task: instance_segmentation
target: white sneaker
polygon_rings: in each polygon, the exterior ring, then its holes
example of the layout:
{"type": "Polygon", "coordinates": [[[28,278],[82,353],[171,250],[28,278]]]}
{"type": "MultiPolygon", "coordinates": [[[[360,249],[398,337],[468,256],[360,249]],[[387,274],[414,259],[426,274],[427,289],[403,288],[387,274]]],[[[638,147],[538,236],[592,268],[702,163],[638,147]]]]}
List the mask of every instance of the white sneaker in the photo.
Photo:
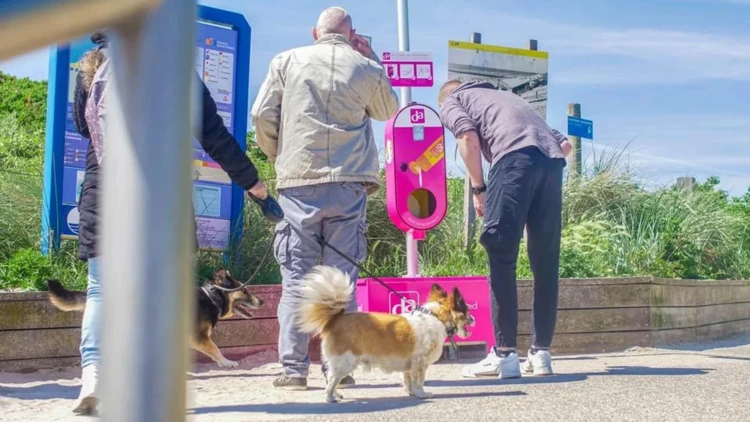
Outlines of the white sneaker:
{"type": "Polygon", "coordinates": [[[72,410],[75,413],[81,415],[94,415],[99,402],[98,395],[98,374],[99,366],[94,364],[95,365],[88,365],[82,369],[82,387],[78,398],[72,410]]]}
{"type": "Polygon", "coordinates": [[[535,375],[544,376],[553,374],[552,365],[552,360],[549,351],[545,350],[539,350],[534,354],[529,350],[527,358],[522,367],[523,371],[535,375]]]}
{"type": "Polygon", "coordinates": [[[474,378],[488,376],[494,376],[503,379],[521,378],[521,372],[519,360],[517,353],[513,352],[504,357],[498,357],[493,348],[488,354],[486,358],[475,364],[464,367],[462,371],[462,376],[468,378],[474,378]]]}

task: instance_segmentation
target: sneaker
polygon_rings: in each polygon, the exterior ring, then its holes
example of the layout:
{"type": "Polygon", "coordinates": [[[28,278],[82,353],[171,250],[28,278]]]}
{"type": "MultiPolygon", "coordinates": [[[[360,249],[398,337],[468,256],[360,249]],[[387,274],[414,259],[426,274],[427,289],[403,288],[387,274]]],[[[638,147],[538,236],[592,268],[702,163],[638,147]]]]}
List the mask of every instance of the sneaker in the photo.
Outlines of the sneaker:
{"type": "Polygon", "coordinates": [[[490,376],[494,376],[503,379],[508,379],[519,378],[521,374],[519,359],[516,352],[512,352],[502,357],[497,355],[494,348],[488,354],[486,358],[475,364],[464,367],[462,371],[462,376],[468,378],[473,378],[490,376]]]}
{"type": "Polygon", "coordinates": [[[544,376],[553,374],[552,365],[552,360],[549,351],[545,350],[538,350],[534,353],[529,349],[527,360],[524,363],[522,368],[524,372],[535,375],[544,376]]]}
{"type": "Polygon", "coordinates": [[[72,412],[79,415],[92,415],[96,414],[99,401],[98,396],[98,365],[88,365],[82,369],[82,377],[81,375],[82,385],[79,396],[74,405],[72,412]]]}
{"type": "MultiPolygon", "coordinates": [[[[339,382],[338,389],[345,389],[354,386],[356,383],[354,379],[351,375],[347,375],[339,382]]],[[[328,372],[328,368],[325,364],[321,368],[327,385],[329,381],[328,372]]]]}
{"type": "Polygon", "coordinates": [[[286,374],[282,374],[274,380],[273,385],[276,388],[285,390],[296,391],[302,391],[307,390],[307,378],[299,377],[290,377],[286,374]]]}

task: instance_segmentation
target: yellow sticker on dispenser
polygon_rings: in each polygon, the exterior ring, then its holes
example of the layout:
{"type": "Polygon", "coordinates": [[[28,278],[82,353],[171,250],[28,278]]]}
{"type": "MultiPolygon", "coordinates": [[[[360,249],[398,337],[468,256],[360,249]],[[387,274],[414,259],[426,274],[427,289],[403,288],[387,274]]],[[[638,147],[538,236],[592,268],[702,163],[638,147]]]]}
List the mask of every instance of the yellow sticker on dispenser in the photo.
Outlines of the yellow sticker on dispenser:
{"type": "Polygon", "coordinates": [[[429,171],[434,165],[444,158],[445,150],[444,152],[443,136],[441,136],[419,157],[416,160],[409,163],[409,170],[416,175],[420,175],[420,169],[422,173],[429,171]]]}

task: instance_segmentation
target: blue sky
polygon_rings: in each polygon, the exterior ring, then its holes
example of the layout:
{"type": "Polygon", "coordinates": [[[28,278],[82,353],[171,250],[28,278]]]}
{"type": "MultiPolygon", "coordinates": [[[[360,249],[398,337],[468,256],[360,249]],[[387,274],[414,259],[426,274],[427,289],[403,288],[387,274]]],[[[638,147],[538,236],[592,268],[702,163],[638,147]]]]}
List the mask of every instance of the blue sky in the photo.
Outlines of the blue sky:
{"type": "MultiPolygon", "coordinates": [[[[564,131],[567,102],[581,103],[583,117],[594,120],[596,141],[584,143],[584,156],[628,145],[630,164],[653,184],[666,183],[686,174],[701,179],[715,174],[722,179],[722,187],[734,194],[743,194],[750,184],[750,0],[586,0],[518,2],[499,0],[475,0],[468,2],[437,0],[410,0],[411,50],[433,52],[438,86],[447,76],[448,39],[467,40],[471,32],[482,32],[484,44],[524,47],[529,38],[538,39],[540,49],[550,52],[548,123],[564,131]]],[[[251,59],[251,102],[255,97],[271,58],[280,51],[312,42],[310,31],[322,9],[336,4],[351,12],[357,32],[372,36],[374,49],[379,52],[397,49],[396,1],[367,2],[359,0],[340,0],[336,3],[318,1],[282,0],[267,1],[211,0],[200,3],[243,13],[253,28],[251,59]]],[[[42,50],[0,64],[1,71],[40,80],[47,78],[47,50],[42,50]]],[[[414,89],[413,100],[435,106],[437,89],[414,89]]],[[[453,174],[462,174],[462,165],[451,152],[448,162],[453,174]]],[[[377,143],[382,143],[382,125],[376,125],[377,143]]],[[[449,139],[449,152],[453,150],[454,141],[449,139]]]]}

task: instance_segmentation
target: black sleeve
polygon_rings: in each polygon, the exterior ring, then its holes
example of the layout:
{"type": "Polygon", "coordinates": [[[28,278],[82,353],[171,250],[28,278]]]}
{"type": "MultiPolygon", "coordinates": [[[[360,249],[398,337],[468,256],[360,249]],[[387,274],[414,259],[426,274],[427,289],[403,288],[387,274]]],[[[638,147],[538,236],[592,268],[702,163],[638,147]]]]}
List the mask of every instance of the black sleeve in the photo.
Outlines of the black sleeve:
{"type": "Polygon", "coordinates": [[[78,204],[79,218],[78,254],[80,259],[85,261],[98,256],[99,240],[98,224],[99,214],[99,194],[100,170],[93,145],[89,143],[86,159],[86,164],[80,199],[78,204]]]}
{"type": "Polygon", "coordinates": [[[216,105],[206,85],[201,81],[203,92],[203,116],[202,133],[196,136],[200,142],[202,147],[214,161],[218,163],[234,182],[246,190],[250,189],[259,181],[257,170],[247,155],[243,152],[234,138],[225,126],[222,117],[218,115],[216,105]]]}
{"type": "Polygon", "coordinates": [[[82,78],[82,74],[79,72],[76,78],[74,93],[74,99],[72,111],[73,121],[76,129],[79,134],[88,139],[90,135],[85,118],[85,109],[88,96],[88,92],[83,89],[82,78]]]}

